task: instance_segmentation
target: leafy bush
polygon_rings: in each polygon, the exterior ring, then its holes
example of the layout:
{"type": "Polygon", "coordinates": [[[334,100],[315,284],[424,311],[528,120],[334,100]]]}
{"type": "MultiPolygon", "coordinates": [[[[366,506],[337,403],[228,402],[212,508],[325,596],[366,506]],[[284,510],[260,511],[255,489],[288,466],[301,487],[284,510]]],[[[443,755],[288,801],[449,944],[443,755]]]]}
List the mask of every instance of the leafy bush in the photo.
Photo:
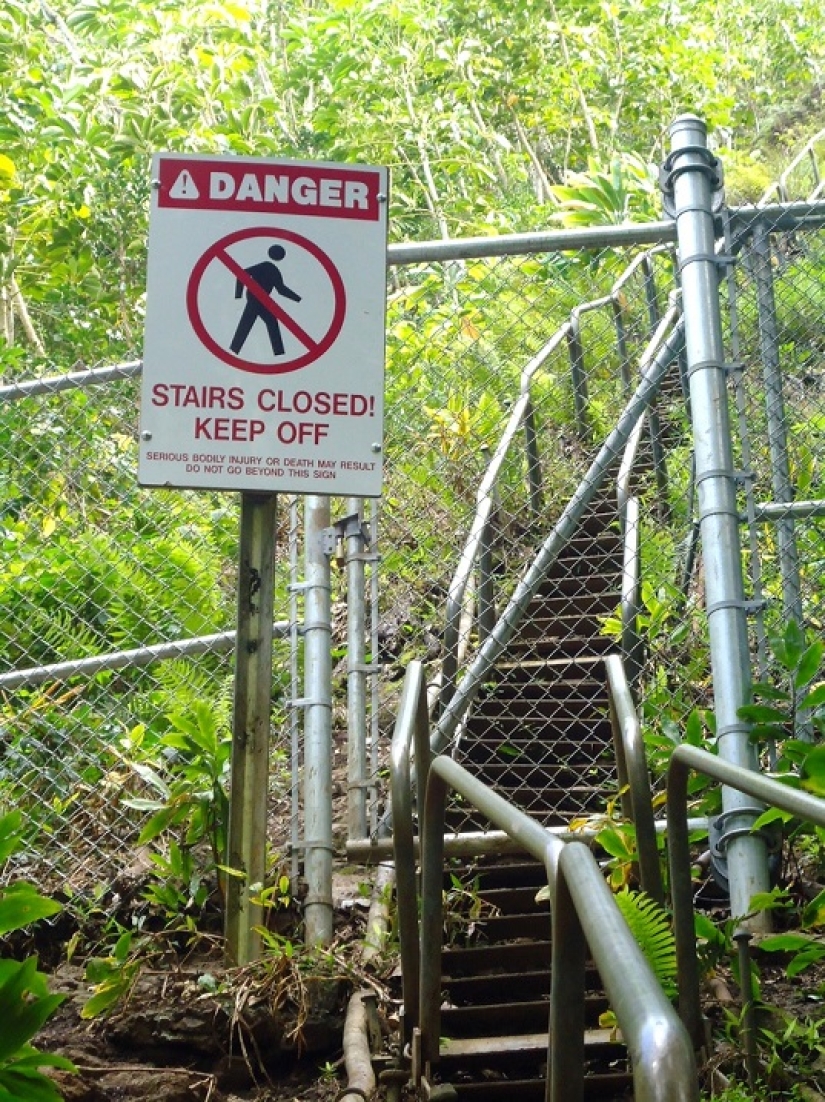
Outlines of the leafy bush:
{"type": "MultiPolygon", "coordinates": [[[[55,1085],[40,1069],[46,1067],[75,1070],[71,1062],[60,1056],[39,1051],[30,1042],[64,999],[65,995],[49,993],[47,977],[37,970],[37,959],[33,956],[22,962],[11,959],[0,959],[0,1020],[3,1024],[0,1040],[0,1098],[7,1102],[54,1102],[62,1098],[55,1085]]],[[[24,881],[17,881],[0,889],[0,934],[6,934],[59,911],[61,905],[39,894],[33,885],[24,881]]],[[[5,861],[22,845],[21,814],[15,810],[0,818],[0,861],[5,861]]]]}

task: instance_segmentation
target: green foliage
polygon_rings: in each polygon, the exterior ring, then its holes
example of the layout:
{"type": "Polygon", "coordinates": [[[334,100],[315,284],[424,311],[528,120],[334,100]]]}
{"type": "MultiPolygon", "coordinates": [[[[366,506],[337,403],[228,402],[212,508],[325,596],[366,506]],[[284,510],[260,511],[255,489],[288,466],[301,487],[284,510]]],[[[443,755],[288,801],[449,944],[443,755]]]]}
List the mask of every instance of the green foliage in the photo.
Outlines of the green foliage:
{"type": "Polygon", "coordinates": [[[655,220],[659,215],[657,204],[659,191],[658,174],[653,166],[644,164],[638,156],[631,154],[614,155],[608,171],[601,170],[594,158],[588,158],[588,172],[569,172],[563,185],[555,185],[550,189],[560,208],[555,218],[566,228],[570,229],[602,225],[619,225],[627,222],[655,220]]]}
{"type": "MultiPolygon", "coordinates": [[[[794,621],[789,621],[782,632],[770,637],[771,649],[777,673],[775,681],[756,683],[753,687],[753,701],[739,709],[739,716],[751,723],[751,738],[758,743],[772,747],[777,778],[787,784],[804,789],[819,797],[825,796],[825,743],[819,740],[825,730],[825,683],[819,682],[825,645],[821,640],[808,641],[804,632],[794,621]]],[[[793,815],[778,809],[768,809],[757,819],[756,828],[775,822],[793,823],[793,815]]],[[[795,826],[794,835],[805,834],[818,841],[820,853],[825,845],[825,830],[805,824],[795,826]]]]}
{"type": "Polygon", "coordinates": [[[617,905],[657,979],[668,997],[673,998],[677,992],[677,963],[675,942],[669,916],[662,906],[643,892],[631,890],[625,887],[615,895],[617,905]]]}
{"type": "Polygon", "coordinates": [[[140,724],[122,742],[125,760],[146,793],[125,798],[125,805],[149,814],[138,839],[140,845],[161,842],[162,848],[151,854],[153,873],[144,898],[161,908],[169,920],[185,920],[189,926],[201,913],[213,887],[209,877],[225,865],[229,813],[228,788],[232,741],[226,712],[205,700],[190,700],[187,712],[168,716],[168,729],[158,736],[140,724]],[[205,846],[210,858],[205,862],[201,852],[205,846]]]}
{"type": "Polygon", "coordinates": [[[134,931],[123,931],[115,942],[110,953],[104,957],[93,957],[86,961],[85,980],[93,985],[93,993],[81,1009],[81,1017],[89,1020],[107,1012],[131,991],[139,975],[141,964],[140,953],[144,946],[143,939],[135,939],[134,931]]]}
{"type": "MultiPolygon", "coordinates": [[[[65,1058],[38,1050],[30,1042],[65,999],[64,995],[49,993],[47,976],[37,970],[36,956],[21,962],[9,959],[0,959],[0,1019],[4,1023],[0,1040],[0,1098],[16,1102],[59,1102],[61,1096],[55,1085],[40,1069],[50,1067],[72,1071],[75,1067],[65,1058]]],[[[4,934],[27,926],[38,919],[57,913],[61,908],[56,902],[41,896],[31,884],[19,880],[0,887],[0,933],[4,934]]],[[[6,861],[23,843],[21,812],[15,811],[0,817],[0,861],[6,861]]]]}

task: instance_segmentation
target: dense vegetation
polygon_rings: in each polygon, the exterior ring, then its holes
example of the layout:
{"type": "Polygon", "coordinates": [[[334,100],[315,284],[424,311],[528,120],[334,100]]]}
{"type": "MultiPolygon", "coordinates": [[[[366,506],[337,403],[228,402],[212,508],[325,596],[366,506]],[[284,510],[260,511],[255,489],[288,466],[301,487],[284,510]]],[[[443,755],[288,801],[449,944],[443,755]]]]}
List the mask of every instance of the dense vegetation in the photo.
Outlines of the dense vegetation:
{"type": "MultiPolygon", "coordinates": [[[[488,0],[472,8],[459,0],[257,0],[205,3],[198,0],[6,0],[0,11],[0,369],[6,381],[140,356],[150,153],[159,149],[382,163],[392,167],[391,234],[396,241],[497,234],[565,225],[645,219],[659,209],[654,170],[666,152],[668,122],[685,109],[704,115],[726,164],[730,199],[757,198],[795,146],[825,119],[825,16],[817,0],[581,0],[488,0]]],[[[124,383],[112,394],[77,392],[30,407],[7,405],[0,420],[0,463],[6,488],[0,507],[0,623],[5,669],[211,632],[232,626],[236,514],[226,495],[143,493],[134,482],[134,383],[124,383]]],[[[444,272],[425,267],[391,274],[388,379],[390,417],[398,427],[384,513],[396,537],[385,555],[386,574],[416,593],[415,620],[436,615],[427,605],[450,572],[483,463],[480,447],[495,445],[524,361],[579,301],[605,293],[628,258],[608,254],[470,263],[444,272]]],[[[208,873],[223,859],[230,672],[215,656],[8,695],[2,706],[6,756],[0,804],[27,810],[20,836],[46,829],[57,838],[74,806],[86,808],[72,828],[88,839],[122,806],[112,795],[128,792],[131,838],[158,844],[147,898],[172,920],[196,924],[213,886],[193,857],[208,852],[208,873]]],[[[685,657],[684,700],[674,705],[671,683],[649,706],[666,735],[707,695],[707,669],[679,605],[666,591],[647,591],[645,614],[653,643],[685,657]]],[[[603,355],[593,375],[592,410],[596,429],[609,429],[619,392],[615,360],[603,355]]],[[[562,441],[572,414],[562,369],[540,381],[548,426],[562,441]]],[[[552,492],[561,498],[574,478],[571,448],[559,452],[552,492]]],[[[810,255],[811,281],[821,302],[821,263],[810,255]]],[[[645,311],[639,288],[627,306],[628,320],[645,311]]],[[[687,735],[701,741],[703,715],[695,711],[687,735]]],[[[662,287],[673,277],[666,258],[660,258],[662,287]]],[[[670,535],[659,533],[663,559],[672,552],[670,535]]],[[[610,321],[588,320],[600,340],[610,321]]],[[[790,327],[803,313],[785,306],[790,327]]]]}
{"type": "Polygon", "coordinates": [[[222,3],[129,0],[50,4],[8,0],[0,14],[0,194],[5,224],[0,280],[7,304],[20,292],[31,316],[11,342],[41,350],[60,365],[111,360],[140,348],[148,156],[158,149],[384,162],[393,168],[392,234],[400,239],[535,229],[554,216],[553,186],[591,163],[605,168],[616,154],[635,152],[645,161],[661,159],[670,118],[686,108],[701,113],[757,186],[777,144],[808,129],[818,108],[824,53],[821,7],[813,0],[720,4],[713,0],[658,0],[486,3],[336,0],[289,5],[267,0],[222,3]]]}

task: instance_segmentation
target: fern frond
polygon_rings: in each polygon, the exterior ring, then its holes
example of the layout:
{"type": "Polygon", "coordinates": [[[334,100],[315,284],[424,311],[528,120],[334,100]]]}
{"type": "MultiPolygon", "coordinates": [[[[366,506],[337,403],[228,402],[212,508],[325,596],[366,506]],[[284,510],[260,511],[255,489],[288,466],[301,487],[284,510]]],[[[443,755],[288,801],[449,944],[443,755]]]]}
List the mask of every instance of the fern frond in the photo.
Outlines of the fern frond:
{"type": "Polygon", "coordinates": [[[664,908],[644,892],[633,891],[626,888],[615,895],[616,902],[637,942],[642,950],[656,977],[668,997],[673,998],[677,992],[677,963],[675,941],[669,917],[664,908]]]}

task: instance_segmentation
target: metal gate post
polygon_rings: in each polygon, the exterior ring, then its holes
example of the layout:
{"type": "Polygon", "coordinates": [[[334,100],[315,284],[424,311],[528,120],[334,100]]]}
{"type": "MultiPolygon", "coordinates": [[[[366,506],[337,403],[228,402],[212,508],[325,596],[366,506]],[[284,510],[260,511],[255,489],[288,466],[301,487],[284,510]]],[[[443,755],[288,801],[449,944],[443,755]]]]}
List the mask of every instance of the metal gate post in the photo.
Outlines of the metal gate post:
{"type": "MultiPolygon", "coordinates": [[[[728,409],[726,370],[719,299],[719,260],[715,254],[714,199],[721,201],[721,175],[718,162],[708,150],[705,122],[692,115],[684,115],[671,125],[671,151],[662,170],[662,187],[676,224],[683,295],[687,364],[693,427],[698,502],[705,572],[706,598],[719,756],[725,760],[752,770],[759,768],[755,749],[750,743],[748,726],[738,716],[738,709],[748,701],[751,681],[746,610],[742,572],[736,487],[728,409]]],[[[722,836],[728,861],[731,909],[733,916],[747,915],[753,894],[770,889],[765,839],[750,832],[756,815],[751,799],[730,788],[723,788],[722,836]]]]}
{"type": "Polygon", "coordinates": [[[363,554],[365,541],[361,518],[363,502],[361,498],[347,498],[348,525],[342,535],[345,542],[347,591],[347,659],[348,775],[348,840],[367,838],[367,795],[368,773],[367,754],[366,629],[365,563],[363,554]]]}
{"type": "Polygon", "coordinates": [[[334,550],[335,536],[330,526],[330,498],[309,494],[305,500],[305,529],[304,716],[304,820],[305,874],[307,893],[304,904],[305,940],[308,945],[325,945],[331,943],[333,930],[332,878],[333,842],[332,838],[331,637],[331,610],[330,557],[334,550]]]}

